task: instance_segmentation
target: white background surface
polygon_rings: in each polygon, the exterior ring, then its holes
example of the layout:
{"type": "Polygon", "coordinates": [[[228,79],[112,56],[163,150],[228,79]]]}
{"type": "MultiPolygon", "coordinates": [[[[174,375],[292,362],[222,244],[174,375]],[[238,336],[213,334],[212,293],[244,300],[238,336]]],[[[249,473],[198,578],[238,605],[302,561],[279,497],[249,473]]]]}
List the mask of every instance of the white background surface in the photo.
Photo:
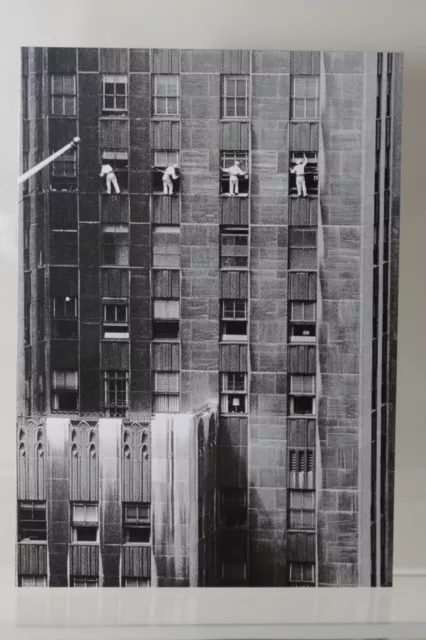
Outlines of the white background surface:
{"type": "Polygon", "coordinates": [[[90,0],[0,0],[0,75],[2,88],[0,102],[1,149],[0,158],[0,392],[1,399],[0,490],[0,591],[3,614],[7,608],[7,594],[13,595],[14,575],[15,484],[15,385],[16,363],[17,253],[18,191],[16,184],[18,166],[19,46],[76,46],[283,49],[372,50],[402,51],[405,55],[400,275],[395,530],[395,573],[426,572],[426,435],[425,412],[426,382],[426,160],[426,0],[90,0]]]}

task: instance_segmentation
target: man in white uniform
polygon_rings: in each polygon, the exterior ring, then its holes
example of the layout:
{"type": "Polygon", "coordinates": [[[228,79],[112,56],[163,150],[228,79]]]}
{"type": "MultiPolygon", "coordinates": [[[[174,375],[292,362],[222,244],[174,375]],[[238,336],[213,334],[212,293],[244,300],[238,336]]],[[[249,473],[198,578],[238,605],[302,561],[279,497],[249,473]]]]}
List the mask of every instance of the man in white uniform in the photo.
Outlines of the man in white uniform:
{"type": "Polygon", "coordinates": [[[160,171],[163,175],[162,179],[163,183],[163,195],[173,195],[173,184],[172,180],[177,180],[179,176],[176,172],[179,165],[175,164],[167,166],[165,170],[163,170],[157,167],[153,167],[155,170],[160,171]]]}
{"type": "Polygon", "coordinates": [[[221,170],[229,175],[229,195],[234,196],[238,195],[239,191],[239,176],[243,176],[248,178],[248,173],[243,171],[240,166],[240,162],[236,160],[231,167],[227,168],[221,168],[221,170]]]}
{"type": "Polygon", "coordinates": [[[304,198],[308,195],[306,186],[305,177],[305,167],[308,161],[305,153],[304,155],[304,159],[298,159],[294,162],[296,163],[294,167],[290,168],[290,172],[293,174],[296,174],[297,197],[299,197],[303,194],[304,198]]]}
{"type": "Polygon", "coordinates": [[[113,185],[116,193],[120,193],[120,190],[116,176],[113,169],[111,165],[107,163],[102,165],[101,173],[99,174],[101,178],[106,176],[106,185],[107,193],[111,195],[111,185],[113,185]]]}

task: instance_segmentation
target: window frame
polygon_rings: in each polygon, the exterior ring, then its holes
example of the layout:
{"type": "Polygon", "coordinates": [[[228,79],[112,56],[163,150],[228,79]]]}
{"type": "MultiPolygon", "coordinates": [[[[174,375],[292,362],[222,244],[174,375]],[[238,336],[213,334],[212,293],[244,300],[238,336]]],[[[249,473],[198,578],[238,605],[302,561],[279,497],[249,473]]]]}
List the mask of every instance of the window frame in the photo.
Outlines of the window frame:
{"type": "Polygon", "coordinates": [[[247,372],[221,372],[220,377],[220,405],[222,414],[228,414],[233,415],[235,414],[248,415],[248,379],[247,372]],[[232,386],[235,388],[230,388],[230,376],[241,376],[243,383],[243,389],[236,389],[235,380],[232,386]],[[229,403],[231,402],[232,406],[239,406],[236,404],[234,405],[234,400],[238,400],[241,404],[239,405],[243,409],[240,411],[229,411],[229,403]]]}
{"type": "MultiPolygon", "coordinates": [[[[226,150],[220,150],[220,168],[230,168],[236,161],[240,162],[241,171],[247,171],[249,178],[239,177],[239,192],[237,197],[248,197],[250,186],[250,156],[249,151],[245,150],[238,151],[226,150]]],[[[229,194],[229,182],[230,176],[220,170],[220,194],[225,196],[229,194]]]]}
{"type": "Polygon", "coordinates": [[[307,586],[311,587],[315,586],[316,577],[315,570],[315,563],[311,562],[289,562],[289,569],[288,567],[289,575],[289,584],[297,586],[307,586]],[[296,580],[292,578],[293,569],[294,569],[296,565],[301,568],[301,572],[302,580],[296,580]],[[303,568],[308,566],[311,573],[313,579],[307,580],[303,568]]]}
{"type": "Polygon", "coordinates": [[[165,270],[176,270],[180,269],[180,226],[164,225],[154,226],[152,230],[152,267],[155,268],[165,270]],[[176,242],[158,242],[162,235],[163,234],[176,238],[176,242]],[[167,261],[167,258],[170,262],[170,264],[159,264],[159,261],[163,260],[167,261]],[[165,248],[169,248],[169,250],[160,251],[159,249],[165,248]],[[171,246],[175,249],[170,250],[171,246]]]}
{"type": "Polygon", "coordinates": [[[99,509],[99,502],[72,501],[70,506],[71,514],[71,543],[77,545],[94,545],[99,543],[100,530],[99,509]],[[79,540],[78,537],[80,531],[85,529],[96,529],[96,540],[79,540]],[[88,519],[86,513],[88,509],[96,509],[96,519],[88,519]],[[84,517],[80,519],[76,517],[75,512],[76,508],[83,508],[85,513],[84,517]]]}
{"type": "Polygon", "coordinates": [[[150,546],[152,541],[152,514],[151,503],[133,502],[124,502],[122,507],[123,529],[123,544],[134,546],[150,546]],[[139,541],[133,541],[129,540],[129,530],[140,530],[145,532],[148,531],[148,540],[143,542],[139,541]],[[137,515],[135,519],[130,519],[127,514],[129,508],[136,509],[137,515]],[[139,511],[147,509],[148,513],[147,517],[143,517],[139,515],[139,511]]]}
{"type": "Polygon", "coordinates": [[[127,340],[130,338],[129,327],[129,305],[128,300],[118,301],[110,301],[102,300],[102,339],[110,341],[127,340]],[[113,307],[115,320],[107,320],[107,307],[113,307]],[[118,319],[118,308],[125,309],[125,320],[123,321],[118,319]],[[121,329],[118,331],[114,331],[114,329],[121,329]]]}
{"type": "Polygon", "coordinates": [[[154,371],[152,377],[153,399],[153,413],[179,413],[180,409],[180,373],[175,371],[154,371]],[[175,388],[159,389],[159,376],[166,376],[173,377],[175,384],[175,388]]]}
{"type": "Polygon", "coordinates": [[[77,166],[78,158],[77,149],[74,148],[69,150],[51,163],[50,172],[50,191],[57,192],[75,192],[78,188],[78,177],[77,166]]]}
{"type": "Polygon", "coordinates": [[[288,451],[288,489],[311,490],[315,489],[316,460],[315,457],[316,453],[314,448],[310,447],[291,447],[288,451]]]}
{"type": "Polygon", "coordinates": [[[250,103],[249,99],[250,95],[249,86],[249,82],[250,76],[247,74],[225,74],[222,76],[221,89],[221,120],[247,120],[250,116],[249,111],[250,103]],[[238,83],[244,81],[245,84],[244,95],[240,96],[238,94],[238,83]],[[238,113],[238,107],[239,103],[243,103],[244,107],[244,113],[238,113]],[[230,111],[234,113],[227,113],[230,106],[234,107],[230,111]],[[235,85],[231,92],[231,84],[235,85]]]}
{"type": "Polygon", "coordinates": [[[74,413],[78,411],[79,389],[79,383],[78,370],[52,370],[51,383],[52,405],[52,411],[66,413],[74,413]],[[59,394],[70,397],[75,395],[75,408],[71,409],[71,408],[62,409],[56,406],[56,405],[60,404],[59,399],[59,394]],[[67,376],[72,376],[70,375],[75,374],[76,385],[74,386],[67,384],[67,376]],[[60,374],[63,374],[64,382],[64,387],[58,386],[58,382],[55,382],[56,377],[60,378],[60,374]]]}
{"type": "Polygon", "coordinates": [[[76,74],[68,73],[52,73],[50,77],[50,116],[77,117],[77,78],[76,74]],[[73,78],[73,93],[65,91],[64,82],[65,78],[73,78]],[[66,113],[66,99],[72,99],[72,113],[66,113]],[[59,112],[56,112],[55,105],[55,101],[57,101],[61,98],[62,108],[59,112]],[[55,82],[60,78],[62,86],[60,91],[56,91],[55,82]]]}
{"type": "MultiPolygon", "coordinates": [[[[28,544],[40,544],[47,543],[47,506],[46,501],[38,500],[18,500],[18,539],[19,543],[28,544]],[[23,522],[27,523],[40,522],[44,522],[44,528],[39,529],[45,537],[39,536],[33,538],[30,536],[23,537],[23,529],[28,530],[28,527],[23,526],[23,522]],[[31,518],[23,520],[22,515],[23,510],[31,511],[31,518]],[[34,513],[38,511],[44,511],[44,518],[39,518],[41,519],[34,518],[34,513]]],[[[34,529],[30,529],[31,532],[34,529]]]]}
{"type": "Polygon", "coordinates": [[[249,261],[249,229],[244,227],[232,227],[230,226],[221,228],[220,233],[220,268],[225,269],[238,269],[240,268],[247,269],[249,261]],[[240,239],[245,239],[245,242],[236,242],[240,239]],[[227,242],[232,239],[234,242],[227,242]],[[229,248],[227,252],[225,248],[229,248]]]}
{"type": "Polygon", "coordinates": [[[102,403],[104,412],[112,417],[116,416],[125,417],[129,410],[129,384],[130,378],[128,370],[102,370],[102,403]],[[118,402],[119,394],[124,394],[124,402],[118,402]],[[117,389],[117,383],[124,383],[121,390],[117,389]],[[108,384],[115,383],[115,389],[108,388],[108,384]],[[110,394],[113,394],[115,401],[110,400],[110,394]]]}
{"type": "MultiPolygon", "coordinates": [[[[308,75],[303,74],[299,75],[295,75],[291,76],[291,121],[318,121],[319,117],[319,110],[320,84],[318,75],[308,75]],[[296,83],[302,79],[304,79],[306,83],[311,80],[315,80],[315,96],[312,98],[305,95],[300,96],[296,95],[296,83]],[[303,116],[296,115],[296,101],[303,101],[303,116]],[[314,115],[307,115],[307,105],[308,101],[314,103],[314,115]]],[[[309,91],[305,92],[309,94],[309,91]]]]}
{"type": "Polygon", "coordinates": [[[71,587],[76,588],[80,588],[99,587],[99,577],[81,576],[71,576],[71,587]]]}
{"type": "Polygon", "coordinates": [[[120,585],[124,588],[134,588],[132,587],[140,588],[151,587],[151,582],[150,578],[138,577],[124,577],[123,575],[122,580],[122,585],[120,585]],[[136,584],[127,584],[132,581],[138,583],[136,584]]]}
{"type": "Polygon", "coordinates": [[[129,79],[127,74],[103,74],[102,79],[102,91],[101,95],[102,103],[102,114],[112,114],[114,115],[118,113],[127,114],[129,105],[129,79]],[[125,88],[124,93],[117,93],[116,88],[116,84],[123,84],[125,88]],[[110,84],[113,85],[114,89],[111,93],[107,93],[105,89],[106,84],[110,84]],[[124,98],[124,107],[117,107],[117,98],[124,98]],[[112,98],[114,106],[110,107],[106,106],[106,98],[112,98]]]}
{"type": "Polygon", "coordinates": [[[130,259],[130,225],[123,223],[112,224],[110,223],[103,223],[101,228],[102,240],[101,249],[102,247],[102,266],[115,267],[128,267],[130,259]],[[112,254],[114,254],[114,260],[112,260],[112,254]]]}
{"type": "Polygon", "coordinates": [[[178,74],[154,74],[153,83],[153,90],[152,103],[153,117],[179,118],[180,114],[180,78],[178,74]],[[160,95],[158,87],[158,81],[159,77],[166,78],[166,91],[165,95],[160,95]],[[169,82],[171,78],[176,79],[176,94],[170,93],[169,88],[169,82]],[[169,110],[169,101],[176,100],[176,111],[174,112],[169,110]],[[164,111],[159,111],[159,100],[164,100],[165,107],[164,111]]]}
{"type": "Polygon", "coordinates": [[[47,575],[25,574],[19,574],[19,586],[22,588],[30,588],[47,587],[47,575]],[[24,581],[33,581],[33,584],[23,584],[24,581]],[[36,584],[36,581],[42,581],[42,584],[36,584]]]}
{"type": "Polygon", "coordinates": [[[316,525],[315,521],[316,509],[316,494],[315,490],[311,490],[289,489],[288,498],[288,526],[290,530],[295,531],[301,530],[302,531],[311,530],[309,531],[315,530],[316,525]],[[299,514],[302,523],[300,526],[296,526],[292,517],[295,513],[299,514]],[[312,518],[312,522],[311,526],[307,526],[304,522],[304,515],[309,513],[312,518]],[[296,499],[296,496],[301,498],[301,505],[299,506],[292,504],[292,499],[296,499]],[[312,500],[312,506],[307,506],[305,503],[308,499],[312,500]]]}
{"type": "MultiPolygon", "coordinates": [[[[304,170],[304,174],[307,191],[307,195],[308,199],[310,196],[317,197],[319,193],[319,152],[307,151],[303,150],[297,151],[291,150],[289,154],[289,164],[292,169],[295,165],[295,160],[302,158],[304,154],[307,156],[308,160],[304,170]]],[[[296,174],[289,172],[289,193],[290,197],[297,197],[296,174]]],[[[317,227],[310,227],[315,229],[317,227]]]]}

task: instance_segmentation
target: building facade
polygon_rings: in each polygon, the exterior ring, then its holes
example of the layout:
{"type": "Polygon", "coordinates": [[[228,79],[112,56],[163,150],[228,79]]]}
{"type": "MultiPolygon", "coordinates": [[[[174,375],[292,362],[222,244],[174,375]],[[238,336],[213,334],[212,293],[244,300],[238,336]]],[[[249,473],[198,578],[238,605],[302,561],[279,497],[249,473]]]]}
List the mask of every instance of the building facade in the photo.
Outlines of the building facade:
{"type": "Polygon", "coordinates": [[[22,50],[22,152],[23,172],[79,135],[81,144],[24,183],[21,202],[22,230],[20,385],[17,429],[18,489],[17,581],[21,586],[371,586],[391,584],[393,504],[402,56],[390,53],[30,48],[22,50]],[[119,186],[108,193],[101,163],[111,165],[119,186]],[[167,167],[176,167],[172,195],[162,178],[167,167]],[[228,170],[237,165],[242,175],[232,180],[228,170]]]}

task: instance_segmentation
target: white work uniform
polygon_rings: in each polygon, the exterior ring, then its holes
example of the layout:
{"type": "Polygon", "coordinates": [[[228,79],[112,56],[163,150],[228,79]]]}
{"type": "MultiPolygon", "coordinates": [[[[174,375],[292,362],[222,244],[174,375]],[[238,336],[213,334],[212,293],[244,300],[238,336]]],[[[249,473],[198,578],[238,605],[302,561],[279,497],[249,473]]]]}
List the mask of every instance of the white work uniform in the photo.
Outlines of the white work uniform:
{"type": "Polygon", "coordinates": [[[163,181],[163,193],[167,195],[173,194],[173,184],[172,179],[177,179],[178,177],[175,170],[175,166],[168,166],[164,172],[162,179],[163,181]]]}
{"type": "Polygon", "coordinates": [[[111,195],[111,185],[113,185],[116,193],[120,193],[120,190],[117,179],[114,172],[112,167],[108,164],[104,164],[106,165],[102,165],[101,177],[106,176],[106,183],[107,193],[111,195]]]}
{"type": "Polygon", "coordinates": [[[246,174],[238,165],[234,165],[228,169],[224,169],[224,173],[225,172],[229,174],[229,191],[230,195],[235,195],[239,193],[239,185],[238,176],[245,176],[246,174]]]}
{"type": "Polygon", "coordinates": [[[306,162],[301,163],[294,165],[296,166],[292,169],[292,173],[296,174],[296,179],[297,195],[300,196],[303,194],[306,198],[307,194],[307,190],[304,173],[306,162]]]}

